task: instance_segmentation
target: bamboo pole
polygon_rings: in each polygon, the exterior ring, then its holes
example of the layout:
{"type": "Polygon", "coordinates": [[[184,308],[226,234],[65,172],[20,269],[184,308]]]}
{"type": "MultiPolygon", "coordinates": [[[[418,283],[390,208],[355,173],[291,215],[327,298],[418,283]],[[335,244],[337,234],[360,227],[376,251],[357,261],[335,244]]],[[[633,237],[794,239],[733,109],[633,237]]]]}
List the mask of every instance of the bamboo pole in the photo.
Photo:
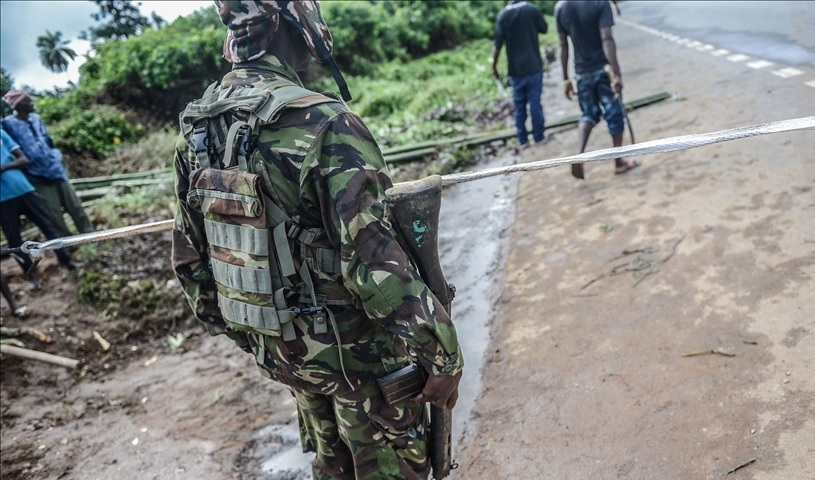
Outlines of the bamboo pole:
{"type": "Polygon", "coordinates": [[[71,369],[75,369],[80,363],[78,360],[24,348],[18,347],[11,345],[0,345],[0,353],[27,359],[35,360],[60,366],[71,369]]]}
{"type": "Polygon", "coordinates": [[[172,173],[172,169],[162,169],[145,172],[140,172],[123,174],[119,174],[107,176],[89,177],[74,179],[69,180],[73,187],[78,190],[83,189],[89,189],[110,186],[114,181],[123,180],[128,180],[145,179],[165,175],[172,173]]]}
{"type": "MultiPolygon", "coordinates": [[[[471,147],[483,144],[511,139],[516,135],[516,130],[511,128],[496,131],[479,133],[437,141],[424,142],[383,150],[384,159],[388,163],[396,163],[419,159],[436,153],[440,147],[451,145],[458,145],[466,147],[471,147]]],[[[662,92],[625,103],[626,110],[633,110],[670,98],[671,95],[666,92],[662,92]]],[[[547,129],[567,126],[579,123],[580,114],[560,118],[546,124],[547,129]]]]}

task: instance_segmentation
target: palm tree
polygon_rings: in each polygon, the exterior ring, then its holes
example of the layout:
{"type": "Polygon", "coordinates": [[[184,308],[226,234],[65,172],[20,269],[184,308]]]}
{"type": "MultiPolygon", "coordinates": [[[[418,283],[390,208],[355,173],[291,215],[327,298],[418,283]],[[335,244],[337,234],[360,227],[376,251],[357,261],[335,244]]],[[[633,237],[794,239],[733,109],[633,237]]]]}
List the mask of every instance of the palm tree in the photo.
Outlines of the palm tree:
{"type": "Polygon", "coordinates": [[[66,71],[68,66],[69,60],[73,60],[77,55],[73,49],[67,47],[68,41],[62,39],[62,34],[59,30],[53,33],[46,29],[46,34],[38,37],[36,45],[39,49],[39,53],[40,59],[43,65],[50,70],[57,73],[66,71]]]}

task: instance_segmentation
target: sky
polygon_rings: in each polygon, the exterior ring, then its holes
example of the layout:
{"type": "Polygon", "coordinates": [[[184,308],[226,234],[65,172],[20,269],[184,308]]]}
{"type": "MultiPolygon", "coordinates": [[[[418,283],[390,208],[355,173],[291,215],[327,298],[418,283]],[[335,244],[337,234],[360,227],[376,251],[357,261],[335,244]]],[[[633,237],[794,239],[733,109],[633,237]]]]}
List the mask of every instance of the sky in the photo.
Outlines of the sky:
{"type": "MultiPolygon", "coordinates": [[[[91,18],[91,14],[99,12],[97,5],[89,0],[56,1],[30,0],[0,0],[0,65],[13,77],[15,89],[27,86],[39,91],[68,86],[69,80],[75,83],[79,80],[78,70],[90,48],[89,41],[79,40],[79,33],[98,23],[91,18]],[[67,72],[54,73],[42,66],[36,44],[37,37],[45,34],[46,30],[62,32],[62,38],[70,42],[67,46],[78,53],[77,58],[69,64],[67,72]]],[[[143,0],[140,8],[142,15],[150,18],[153,11],[169,23],[180,16],[189,14],[201,8],[214,8],[212,1],[192,0],[175,1],[167,0],[143,0]]]]}

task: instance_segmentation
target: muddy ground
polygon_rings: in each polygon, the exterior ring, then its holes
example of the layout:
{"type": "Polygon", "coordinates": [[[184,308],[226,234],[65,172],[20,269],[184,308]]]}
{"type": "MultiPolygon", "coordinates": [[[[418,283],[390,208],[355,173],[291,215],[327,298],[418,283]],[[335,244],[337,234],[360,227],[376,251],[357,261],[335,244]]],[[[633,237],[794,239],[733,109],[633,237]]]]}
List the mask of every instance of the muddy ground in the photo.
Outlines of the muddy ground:
{"type": "MultiPolygon", "coordinates": [[[[456,410],[455,458],[461,466],[452,477],[460,479],[709,479],[815,479],[815,219],[815,134],[809,132],[769,136],[643,158],[643,166],[625,175],[613,177],[610,162],[587,164],[587,181],[577,182],[563,168],[459,185],[445,191],[440,250],[447,275],[460,291],[454,307],[467,358],[461,404],[456,410]]],[[[58,269],[51,257],[44,266],[49,278],[42,292],[29,292],[25,280],[14,275],[11,287],[33,313],[26,321],[13,318],[2,302],[3,326],[33,325],[55,337],[49,346],[25,339],[34,349],[82,357],[87,366],[79,372],[4,356],[0,370],[2,479],[308,479],[308,457],[298,452],[294,405],[287,391],[257,375],[252,359],[220,338],[211,338],[183,312],[183,298],[166,308],[166,318],[124,327],[76,300],[74,275],[58,269]],[[187,339],[179,348],[171,349],[165,335],[183,333],[187,339]],[[105,352],[92,333],[98,330],[113,346],[105,352]]],[[[630,113],[639,141],[809,115],[815,111],[815,89],[672,44],[622,24],[617,30],[628,100],[667,90],[676,98],[630,113]]],[[[509,151],[477,168],[562,156],[575,151],[576,130],[553,132],[550,144],[522,152],[509,151]]],[[[578,106],[561,98],[557,67],[547,77],[544,103],[549,119],[575,113],[578,106]]],[[[602,123],[591,139],[592,150],[610,145],[602,123]]],[[[151,237],[158,249],[169,245],[167,235],[151,237]]],[[[1,268],[13,275],[18,268],[5,259],[1,268]]]]}

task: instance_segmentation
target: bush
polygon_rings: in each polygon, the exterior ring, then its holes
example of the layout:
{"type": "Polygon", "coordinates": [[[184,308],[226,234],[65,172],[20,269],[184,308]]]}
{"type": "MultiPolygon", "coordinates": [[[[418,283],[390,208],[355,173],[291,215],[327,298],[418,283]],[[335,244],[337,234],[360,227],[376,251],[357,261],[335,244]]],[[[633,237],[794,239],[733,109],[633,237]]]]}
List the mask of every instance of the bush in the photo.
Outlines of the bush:
{"type": "Polygon", "coordinates": [[[500,0],[478,1],[463,1],[397,0],[385,2],[366,2],[348,1],[326,2],[322,4],[325,17],[334,38],[334,55],[341,69],[352,75],[372,75],[377,64],[397,60],[405,61],[423,57],[429,54],[458,46],[471,40],[491,38],[495,16],[507,4],[500,0]]]}
{"type": "Polygon", "coordinates": [[[101,44],[96,53],[80,69],[84,88],[93,92],[109,103],[120,104],[152,114],[156,120],[164,122],[173,120],[184,105],[202,92],[204,87],[221,76],[227,66],[220,56],[225,32],[215,9],[200,9],[187,17],[181,17],[167,27],[157,30],[150,29],[124,40],[111,40],[101,44]]]}
{"type": "Polygon", "coordinates": [[[129,122],[121,112],[114,107],[98,105],[94,105],[89,108],[71,112],[67,118],[49,127],[49,131],[55,139],[58,147],[77,153],[89,153],[98,158],[114,153],[123,143],[134,141],[144,134],[143,127],[129,122]]]}

